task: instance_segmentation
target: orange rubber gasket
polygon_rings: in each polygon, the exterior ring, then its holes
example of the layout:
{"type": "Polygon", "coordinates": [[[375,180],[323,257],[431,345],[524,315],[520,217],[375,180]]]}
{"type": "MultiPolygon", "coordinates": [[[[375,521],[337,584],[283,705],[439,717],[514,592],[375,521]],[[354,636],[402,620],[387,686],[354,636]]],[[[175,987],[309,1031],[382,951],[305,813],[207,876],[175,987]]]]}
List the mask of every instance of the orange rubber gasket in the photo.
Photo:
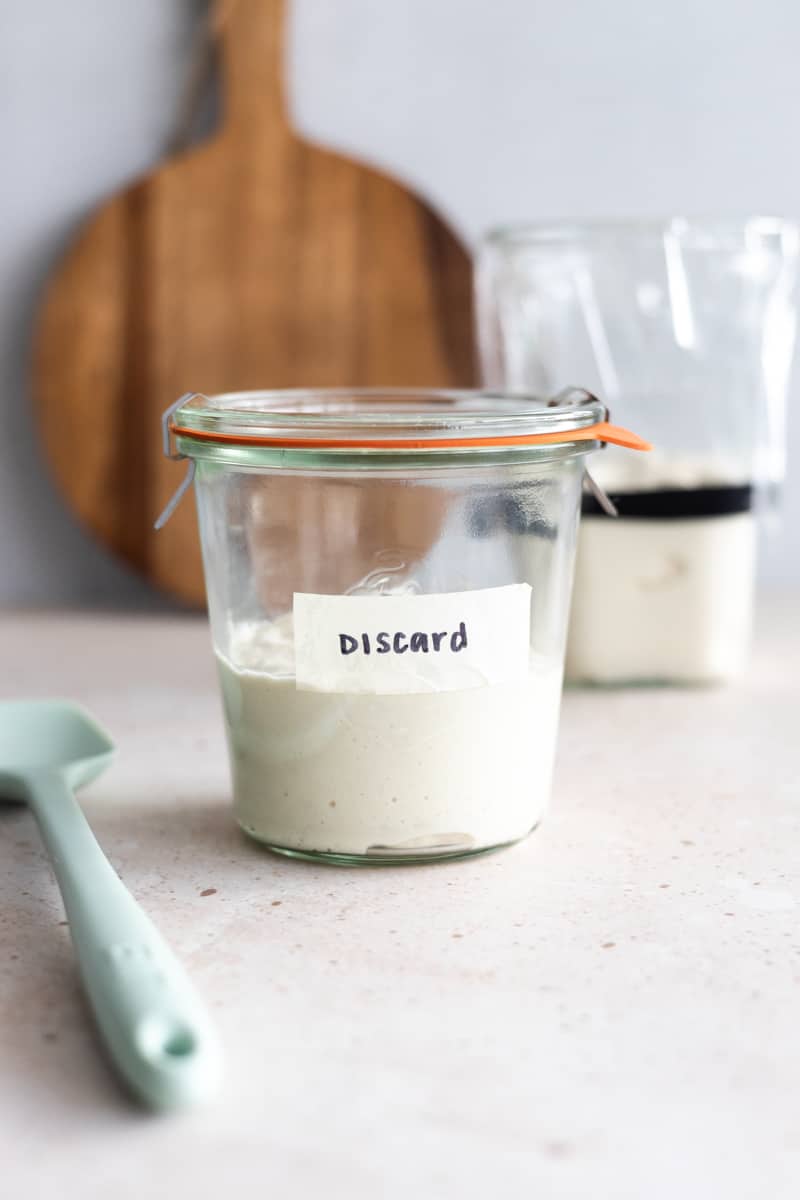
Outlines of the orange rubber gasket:
{"type": "Polygon", "coordinates": [[[651,451],[652,445],[631,431],[604,421],[577,429],[542,433],[478,438],[474,437],[416,439],[388,439],[384,438],[360,439],[286,437],[270,437],[224,433],[190,429],[170,424],[170,433],[201,441],[234,445],[312,450],[339,449],[416,450],[508,447],[555,444],[582,441],[599,441],[641,451],[651,451]]]}

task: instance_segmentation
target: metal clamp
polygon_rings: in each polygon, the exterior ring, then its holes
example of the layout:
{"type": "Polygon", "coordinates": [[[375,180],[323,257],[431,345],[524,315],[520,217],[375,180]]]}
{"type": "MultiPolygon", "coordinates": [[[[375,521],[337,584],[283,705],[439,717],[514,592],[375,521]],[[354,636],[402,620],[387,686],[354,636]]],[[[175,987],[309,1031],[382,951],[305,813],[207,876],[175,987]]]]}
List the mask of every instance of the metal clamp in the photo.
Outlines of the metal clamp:
{"type": "Polygon", "coordinates": [[[204,398],[201,393],[193,392],[187,392],[182,395],[171,405],[166,409],[161,418],[162,432],[162,446],[165,457],[174,461],[182,460],[187,456],[173,451],[171,437],[171,419],[174,413],[185,404],[197,397],[204,398]]]}
{"type": "MultiPolygon", "coordinates": [[[[564,389],[547,401],[547,407],[567,407],[589,402],[603,403],[592,392],[580,387],[571,386],[564,389]]],[[[608,516],[615,517],[619,516],[618,510],[611,499],[592,476],[587,468],[584,468],[584,481],[587,489],[592,495],[600,507],[608,516]]],[[[608,409],[604,404],[605,419],[609,418],[610,414],[608,409]]]]}
{"type": "MultiPolygon", "coordinates": [[[[187,456],[173,449],[171,419],[174,413],[182,406],[201,394],[196,392],[187,392],[166,409],[161,418],[162,426],[162,445],[164,456],[171,461],[179,461],[186,460],[187,456]]],[[[166,524],[193,483],[196,471],[196,460],[189,458],[186,475],[157,519],[153,527],[157,532],[166,524]]]]}
{"type": "MultiPolygon", "coordinates": [[[[584,388],[573,386],[567,386],[546,401],[546,406],[550,408],[555,407],[569,407],[587,403],[602,403],[595,394],[584,388]]],[[[606,420],[609,416],[608,409],[603,405],[606,420]]]]}

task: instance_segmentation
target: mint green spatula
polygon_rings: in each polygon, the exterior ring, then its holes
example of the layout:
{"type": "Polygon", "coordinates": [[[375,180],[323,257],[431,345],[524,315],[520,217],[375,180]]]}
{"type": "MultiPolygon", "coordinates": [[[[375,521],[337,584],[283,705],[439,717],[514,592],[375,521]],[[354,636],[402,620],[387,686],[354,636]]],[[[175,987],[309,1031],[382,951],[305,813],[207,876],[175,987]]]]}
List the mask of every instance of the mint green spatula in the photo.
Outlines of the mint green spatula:
{"type": "Polygon", "coordinates": [[[99,1029],[115,1065],[138,1099],[154,1109],[179,1108],[205,1098],[214,1090],[219,1076],[220,1054],[208,1017],[184,971],[157,930],[132,898],[103,854],[73,796],[73,791],[96,777],[110,762],[114,747],[108,735],[81,709],[63,701],[25,701],[0,704],[0,798],[28,804],[34,813],[60,887],[83,980],[99,1029]]]}

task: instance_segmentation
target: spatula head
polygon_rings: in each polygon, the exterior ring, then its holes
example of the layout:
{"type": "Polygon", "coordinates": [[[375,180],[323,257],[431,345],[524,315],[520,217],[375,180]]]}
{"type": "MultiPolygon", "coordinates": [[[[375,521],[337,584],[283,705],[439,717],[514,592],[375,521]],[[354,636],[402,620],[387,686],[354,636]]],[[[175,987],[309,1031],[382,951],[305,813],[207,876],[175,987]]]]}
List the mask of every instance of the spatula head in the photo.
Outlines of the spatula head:
{"type": "Polygon", "coordinates": [[[114,745],[108,734],[81,708],[69,702],[58,700],[0,702],[0,795],[3,799],[25,801],[32,775],[44,771],[57,771],[73,789],[82,786],[98,775],[108,763],[114,751],[114,745]]]}

